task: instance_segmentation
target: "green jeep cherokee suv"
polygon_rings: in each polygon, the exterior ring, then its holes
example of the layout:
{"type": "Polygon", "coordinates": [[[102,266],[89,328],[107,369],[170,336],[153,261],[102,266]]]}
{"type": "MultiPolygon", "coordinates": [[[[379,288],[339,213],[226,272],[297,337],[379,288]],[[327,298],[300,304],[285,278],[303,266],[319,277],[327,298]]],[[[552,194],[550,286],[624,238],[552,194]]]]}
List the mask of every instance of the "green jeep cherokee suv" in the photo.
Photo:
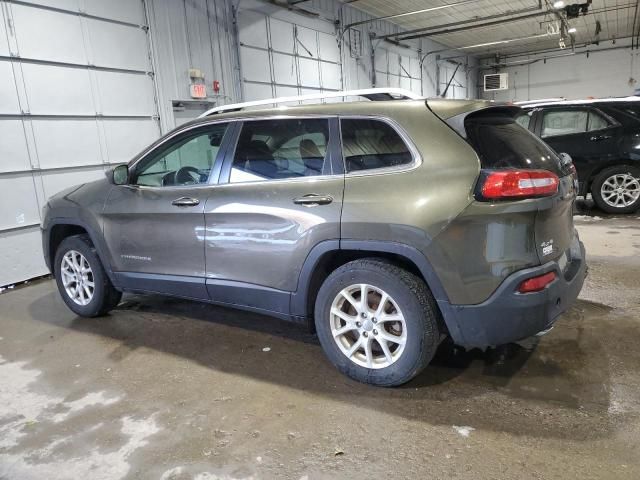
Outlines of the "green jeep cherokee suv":
{"type": "Polygon", "coordinates": [[[126,165],[117,166],[105,180],[81,185],[52,197],[45,208],[43,238],[45,256],[65,303],[78,315],[91,317],[105,314],[119,303],[122,292],[159,293],[249,310],[297,322],[311,322],[330,361],[342,372],[362,382],[391,387],[408,381],[427,366],[441,341],[448,336],[459,346],[484,348],[525,338],[548,329],[578,296],[586,273],[585,252],[572,223],[576,180],[570,164],[563,163],[543,142],[513,121],[520,108],[480,101],[392,99],[388,91],[342,92],[373,100],[251,110],[242,105],[222,107],[165,135],[126,165]]]}

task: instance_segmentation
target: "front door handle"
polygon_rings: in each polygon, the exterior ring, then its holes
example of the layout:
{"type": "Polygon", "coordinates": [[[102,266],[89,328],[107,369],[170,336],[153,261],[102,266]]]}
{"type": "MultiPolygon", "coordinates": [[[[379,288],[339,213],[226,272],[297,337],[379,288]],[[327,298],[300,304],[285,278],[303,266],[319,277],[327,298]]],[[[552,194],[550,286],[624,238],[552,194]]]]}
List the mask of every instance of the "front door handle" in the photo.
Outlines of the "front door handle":
{"type": "Polygon", "coordinates": [[[177,199],[172,202],[172,205],[180,207],[187,207],[196,206],[200,203],[198,199],[196,198],[186,197],[182,197],[177,199]]]}
{"type": "Polygon", "coordinates": [[[310,207],[314,206],[330,204],[334,200],[330,195],[308,194],[301,197],[296,198],[293,200],[294,204],[310,207]]]}

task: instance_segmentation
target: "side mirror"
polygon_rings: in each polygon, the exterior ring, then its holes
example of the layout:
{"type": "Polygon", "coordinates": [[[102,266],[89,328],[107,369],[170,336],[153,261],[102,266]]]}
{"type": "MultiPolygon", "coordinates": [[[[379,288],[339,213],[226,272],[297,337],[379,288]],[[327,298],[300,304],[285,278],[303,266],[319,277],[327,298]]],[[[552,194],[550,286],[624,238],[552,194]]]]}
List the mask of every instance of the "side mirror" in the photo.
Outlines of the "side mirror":
{"type": "Polygon", "coordinates": [[[565,153],[560,153],[558,154],[562,166],[566,166],[572,164],[572,158],[569,154],[565,153]]]}
{"type": "Polygon", "coordinates": [[[127,165],[117,165],[112,171],[112,180],[115,185],[126,185],[129,180],[129,171],[127,165]]]}

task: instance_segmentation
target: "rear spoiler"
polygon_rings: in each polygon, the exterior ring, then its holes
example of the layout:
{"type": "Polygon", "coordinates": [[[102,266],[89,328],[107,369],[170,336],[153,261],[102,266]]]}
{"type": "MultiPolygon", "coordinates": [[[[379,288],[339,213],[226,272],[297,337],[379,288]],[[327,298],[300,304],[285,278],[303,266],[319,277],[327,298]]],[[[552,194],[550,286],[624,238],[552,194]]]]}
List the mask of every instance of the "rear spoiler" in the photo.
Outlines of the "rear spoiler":
{"type": "Polygon", "coordinates": [[[432,112],[464,138],[467,138],[466,131],[464,125],[465,119],[472,114],[499,114],[514,117],[523,110],[519,106],[508,103],[501,103],[485,100],[459,100],[437,99],[426,99],[426,105],[432,112]]]}

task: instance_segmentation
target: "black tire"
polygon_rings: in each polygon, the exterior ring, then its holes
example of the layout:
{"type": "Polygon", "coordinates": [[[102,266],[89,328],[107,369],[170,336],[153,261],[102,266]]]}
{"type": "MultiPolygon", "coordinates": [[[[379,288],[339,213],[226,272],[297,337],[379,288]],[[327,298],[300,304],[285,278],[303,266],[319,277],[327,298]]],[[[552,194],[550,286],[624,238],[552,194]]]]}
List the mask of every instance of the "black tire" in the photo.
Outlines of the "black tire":
{"type": "Polygon", "coordinates": [[[605,212],[610,213],[626,214],[634,212],[640,208],[640,196],[632,204],[622,207],[616,207],[608,204],[602,196],[601,190],[604,183],[607,179],[614,175],[621,174],[630,174],[635,178],[640,180],[640,168],[635,166],[623,165],[606,168],[600,172],[595,178],[591,186],[591,191],[594,201],[599,208],[605,212]]]}
{"type": "Polygon", "coordinates": [[[387,387],[396,386],[406,383],[417,375],[429,364],[435,353],[440,340],[438,321],[440,313],[433,297],[427,286],[420,278],[405,270],[383,260],[371,259],[361,259],[347,263],[330,274],[319,290],[315,306],[315,323],[318,337],[327,356],[337,369],[346,375],[360,382],[387,387]],[[352,285],[365,283],[381,289],[393,298],[405,318],[407,336],[404,350],[394,362],[381,368],[368,368],[352,361],[338,346],[333,337],[330,322],[330,314],[333,301],[342,290],[352,285]]]}
{"type": "Polygon", "coordinates": [[[75,235],[64,239],[56,251],[54,263],[54,274],[58,288],[63,300],[70,309],[79,316],[88,317],[96,317],[104,315],[117,306],[121,299],[122,293],[115,289],[106,274],[96,251],[88,235],[75,235]],[[66,291],[63,283],[61,270],[64,255],[71,250],[77,251],[85,257],[91,269],[94,286],[93,297],[86,305],[81,305],[75,302],[66,291]]]}

